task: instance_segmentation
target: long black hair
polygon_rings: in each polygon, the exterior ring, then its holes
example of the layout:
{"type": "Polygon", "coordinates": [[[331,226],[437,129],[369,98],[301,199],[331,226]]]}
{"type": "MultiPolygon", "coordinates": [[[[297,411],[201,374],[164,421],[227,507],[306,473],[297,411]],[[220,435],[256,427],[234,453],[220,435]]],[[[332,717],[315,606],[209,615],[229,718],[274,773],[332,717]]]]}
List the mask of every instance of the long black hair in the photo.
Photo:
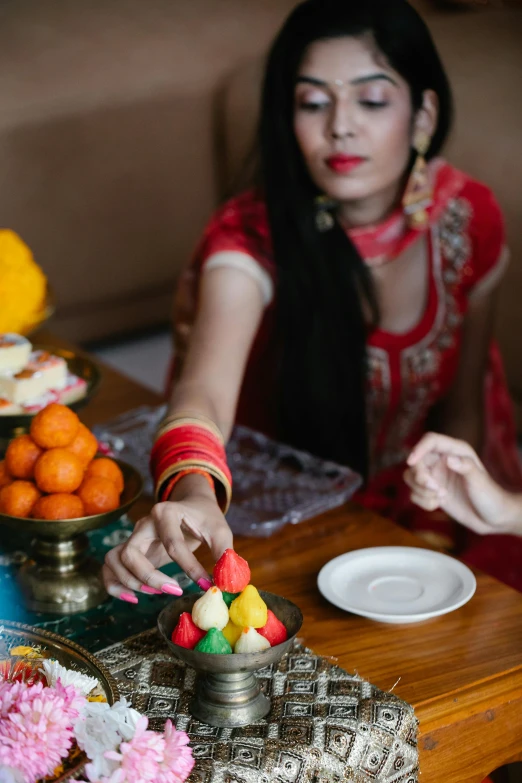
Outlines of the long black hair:
{"type": "Polygon", "coordinates": [[[308,174],[293,131],[294,91],[298,69],[308,46],[319,39],[369,35],[389,63],[409,84],[413,111],[421,108],[424,89],[434,90],[439,100],[439,119],[427,157],[437,154],[445,140],[451,124],[452,107],[451,94],[446,74],[426,25],[406,0],[307,0],[294,9],[275,40],[268,57],[263,87],[259,136],[262,186],[266,200],[278,280],[277,309],[283,351],[279,376],[279,433],[286,441],[328,459],[347,464],[367,476],[368,450],[366,399],[367,358],[366,345],[369,329],[379,323],[379,308],[369,270],[345,232],[337,222],[331,230],[321,233],[316,229],[314,201],[319,192],[308,174]],[[370,313],[370,324],[363,312],[370,313]]]}

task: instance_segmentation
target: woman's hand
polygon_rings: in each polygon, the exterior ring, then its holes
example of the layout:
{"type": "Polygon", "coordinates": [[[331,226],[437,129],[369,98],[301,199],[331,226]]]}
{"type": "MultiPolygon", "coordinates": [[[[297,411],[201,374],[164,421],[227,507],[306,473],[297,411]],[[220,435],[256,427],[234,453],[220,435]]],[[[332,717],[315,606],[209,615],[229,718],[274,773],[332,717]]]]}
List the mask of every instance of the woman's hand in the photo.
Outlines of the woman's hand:
{"type": "Polygon", "coordinates": [[[429,511],[440,508],[452,517],[479,534],[506,533],[522,534],[522,497],[511,494],[500,488],[487,472],[474,450],[467,443],[442,435],[431,433],[424,436],[411,453],[408,462],[409,466],[403,477],[411,490],[411,501],[429,511]]]}
{"type": "Polygon", "coordinates": [[[110,595],[132,603],[139,602],[134,592],[181,595],[182,590],[176,580],[161,573],[158,569],[172,561],[176,562],[191,579],[205,590],[211,585],[206,571],[193,554],[201,543],[207,543],[216,562],[225,549],[233,547],[233,536],[212,492],[205,479],[197,475],[184,477],[176,486],[169,501],[156,504],[148,515],[138,521],[130,538],[107,553],[103,570],[103,577],[106,589],[110,595]]]}

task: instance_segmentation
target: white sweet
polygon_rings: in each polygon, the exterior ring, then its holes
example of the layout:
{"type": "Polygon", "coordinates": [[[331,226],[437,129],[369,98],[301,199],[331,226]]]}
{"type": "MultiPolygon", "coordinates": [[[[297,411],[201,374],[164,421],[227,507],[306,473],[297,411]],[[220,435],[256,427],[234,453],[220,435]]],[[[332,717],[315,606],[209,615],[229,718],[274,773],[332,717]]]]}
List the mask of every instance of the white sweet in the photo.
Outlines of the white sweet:
{"type": "Polygon", "coordinates": [[[203,596],[195,602],[192,611],[192,618],[195,625],[202,630],[208,631],[209,629],[214,628],[221,630],[226,626],[229,620],[229,615],[228,608],[222,596],[222,592],[214,586],[205,592],[203,596]]]}
{"type": "Polygon", "coordinates": [[[4,334],[0,334],[0,372],[7,372],[16,373],[23,369],[29,360],[32,344],[25,338],[20,335],[9,333],[4,334]]]}
{"type": "Polygon", "coordinates": [[[267,649],[271,646],[268,640],[256,631],[256,629],[252,627],[244,628],[234,647],[234,653],[253,653],[262,651],[267,649]]]}

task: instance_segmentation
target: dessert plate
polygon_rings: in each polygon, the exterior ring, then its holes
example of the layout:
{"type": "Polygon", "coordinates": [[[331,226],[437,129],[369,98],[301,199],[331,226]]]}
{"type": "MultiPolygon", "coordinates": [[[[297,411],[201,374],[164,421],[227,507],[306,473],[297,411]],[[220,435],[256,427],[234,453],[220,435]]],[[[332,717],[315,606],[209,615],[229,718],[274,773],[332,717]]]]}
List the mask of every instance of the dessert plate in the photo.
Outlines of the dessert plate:
{"type": "Polygon", "coordinates": [[[455,610],[470,600],[476,590],[476,579],[469,568],[456,559],[432,550],[413,547],[375,547],[350,552],[337,557],[326,564],[321,570],[318,577],[319,590],[327,600],[341,609],[385,623],[411,623],[426,620],[455,610]]]}

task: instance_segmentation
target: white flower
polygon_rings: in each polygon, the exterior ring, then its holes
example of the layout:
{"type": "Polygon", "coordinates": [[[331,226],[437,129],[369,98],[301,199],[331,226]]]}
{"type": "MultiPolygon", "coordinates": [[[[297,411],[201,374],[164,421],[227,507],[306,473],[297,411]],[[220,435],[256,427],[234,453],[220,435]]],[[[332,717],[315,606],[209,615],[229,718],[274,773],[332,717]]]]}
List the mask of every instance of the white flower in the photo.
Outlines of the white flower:
{"type": "MultiPolygon", "coordinates": [[[[0,783],[24,783],[25,779],[23,774],[20,771],[8,766],[0,765],[0,783]]],[[[4,629],[0,628],[0,633],[2,629],[4,629]]]]}
{"type": "Polygon", "coordinates": [[[123,698],[110,707],[107,703],[99,702],[87,702],[81,714],[74,727],[74,734],[79,747],[85,751],[91,762],[89,770],[89,776],[91,780],[96,780],[103,776],[110,776],[118,766],[118,762],[104,758],[104,754],[108,751],[117,750],[122,741],[128,742],[134,735],[137,723],[141,716],[139,712],[130,707],[127,701],[123,698]]]}
{"type": "Polygon", "coordinates": [[[71,685],[75,687],[79,694],[85,697],[99,684],[96,678],[66,668],[54,660],[45,659],[42,663],[47,682],[50,687],[54,687],[59,679],[64,687],[71,685]]]}

